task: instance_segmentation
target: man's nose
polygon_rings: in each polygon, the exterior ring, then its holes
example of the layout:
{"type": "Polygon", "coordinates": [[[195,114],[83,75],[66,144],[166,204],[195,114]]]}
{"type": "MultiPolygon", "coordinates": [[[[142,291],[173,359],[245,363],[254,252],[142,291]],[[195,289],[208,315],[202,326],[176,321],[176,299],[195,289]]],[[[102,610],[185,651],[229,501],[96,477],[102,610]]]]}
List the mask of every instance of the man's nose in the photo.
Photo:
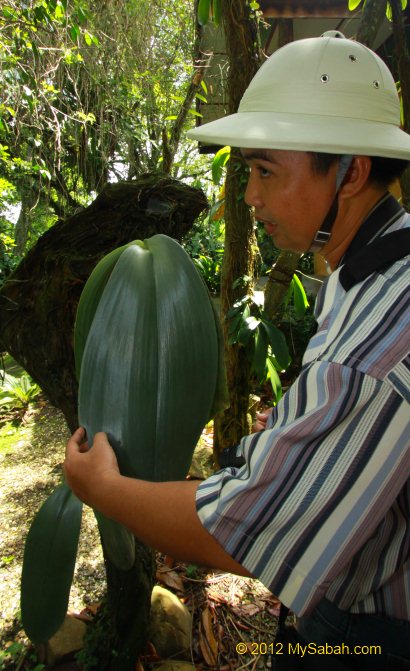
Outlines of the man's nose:
{"type": "Polygon", "coordinates": [[[262,206],[262,201],[259,188],[258,189],[257,181],[254,175],[252,169],[249,174],[247,186],[246,187],[244,199],[247,204],[252,207],[259,208],[262,206]]]}

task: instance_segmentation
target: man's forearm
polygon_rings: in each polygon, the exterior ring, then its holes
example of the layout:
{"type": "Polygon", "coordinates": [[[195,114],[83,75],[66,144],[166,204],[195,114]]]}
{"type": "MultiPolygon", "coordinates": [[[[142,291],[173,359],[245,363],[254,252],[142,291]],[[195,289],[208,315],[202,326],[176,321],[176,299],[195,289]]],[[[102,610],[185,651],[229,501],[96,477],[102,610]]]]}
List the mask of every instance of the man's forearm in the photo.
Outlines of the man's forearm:
{"type": "Polygon", "coordinates": [[[116,458],[105,434],[101,433],[97,434],[92,449],[82,443],[84,436],[84,429],[78,429],[67,443],[64,471],[67,481],[74,493],[83,501],[108,517],[121,523],[143,542],[152,547],[178,559],[243,575],[250,574],[230,556],[206,530],[201,523],[196,511],[195,496],[198,483],[194,481],[168,482],[150,482],[131,478],[120,475],[116,458]]]}
{"type": "Polygon", "coordinates": [[[138,480],[118,475],[112,479],[108,492],[97,495],[95,502],[96,507],[107,516],[120,522],[142,541],[148,545],[181,560],[224,570],[242,575],[249,575],[247,571],[230,556],[202,525],[197,514],[195,504],[195,495],[198,483],[194,481],[168,482],[155,483],[138,480]]]}

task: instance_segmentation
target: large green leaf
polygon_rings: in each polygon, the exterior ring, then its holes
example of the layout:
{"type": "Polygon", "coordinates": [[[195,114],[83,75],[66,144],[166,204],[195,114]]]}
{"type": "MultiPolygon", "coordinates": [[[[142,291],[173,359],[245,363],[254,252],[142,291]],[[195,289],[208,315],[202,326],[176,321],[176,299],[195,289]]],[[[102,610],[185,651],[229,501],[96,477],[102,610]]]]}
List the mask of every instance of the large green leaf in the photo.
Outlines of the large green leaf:
{"type": "Polygon", "coordinates": [[[73,577],[81,522],[82,504],[65,484],[61,484],[43,504],[33,521],[26,540],[24,554],[21,587],[21,610],[23,626],[30,639],[35,643],[40,643],[49,639],[61,626],[67,611],[70,589],[73,577]]]}
{"type": "Polygon", "coordinates": [[[79,421],[86,429],[89,443],[92,444],[94,435],[97,431],[106,431],[116,453],[121,473],[128,476],[149,478],[153,471],[155,460],[154,450],[156,431],[156,382],[158,378],[158,331],[156,317],[155,285],[153,279],[153,258],[149,251],[135,244],[123,251],[112,272],[101,297],[89,332],[82,360],[79,390],[79,421]],[[145,452],[141,460],[135,457],[135,452],[142,443],[145,452]]]}
{"type": "Polygon", "coordinates": [[[208,421],[217,388],[219,359],[219,346],[215,320],[208,292],[194,265],[182,247],[172,239],[158,234],[145,242],[153,255],[156,294],[158,347],[157,413],[155,454],[156,458],[154,471],[150,476],[156,480],[169,480],[180,479],[186,476],[191,462],[193,451],[204,426],[208,421]]]}
{"type": "Polygon", "coordinates": [[[134,537],[125,527],[111,519],[107,518],[96,510],[94,513],[97,521],[105,551],[118,569],[124,571],[131,569],[135,560],[135,542],[134,537]]]}
{"type": "MultiPolygon", "coordinates": [[[[79,422],[85,426],[90,444],[96,431],[106,431],[116,453],[122,474],[149,480],[174,480],[184,478],[188,471],[194,449],[204,425],[208,422],[212,413],[228,404],[219,324],[206,287],[190,258],[178,243],[165,235],[156,235],[143,243],[139,241],[124,248],[110,269],[109,279],[96,268],[89,282],[104,282],[104,289],[89,288],[78,309],[88,311],[88,299],[94,312],[92,321],[79,315],[76,324],[87,324],[89,331],[82,330],[79,339],[87,338],[85,346],[79,345],[77,355],[82,355],[79,394],[79,422]],[[98,307],[94,309],[97,294],[99,298],[98,307]]],[[[99,523],[104,545],[111,559],[118,568],[129,568],[131,537],[127,531],[116,527],[116,523],[99,517],[99,523]]]]}
{"type": "Polygon", "coordinates": [[[215,305],[211,300],[212,309],[215,322],[215,326],[218,342],[218,366],[216,387],[212,406],[209,414],[208,421],[215,417],[215,415],[229,406],[229,393],[228,389],[224,353],[224,342],[222,330],[220,323],[220,317],[215,305]]]}
{"type": "Polygon", "coordinates": [[[193,450],[213,405],[218,380],[219,348],[216,323],[207,289],[188,256],[179,244],[167,236],[156,235],[145,242],[145,249],[138,245],[131,245],[122,252],[104,289],[89,332],[82,363],[79,396],[79,420],[86,428],[89,442],[97,430],[106,431],[114,447],[122,474],[153,480],[184,478],[188,470],[193,450]]]}
{"type": "Polygon", "coordinates": [[[129,243],[115,249],[101,259],[94,269],[82,292],[78,306],[76,317],[74,346],[76,369],[78,380],[80,376],[81,363],[86,340],[97,308],[104,289],[114,267],[123,251],[131,244],[136,243],[129,243]]]}

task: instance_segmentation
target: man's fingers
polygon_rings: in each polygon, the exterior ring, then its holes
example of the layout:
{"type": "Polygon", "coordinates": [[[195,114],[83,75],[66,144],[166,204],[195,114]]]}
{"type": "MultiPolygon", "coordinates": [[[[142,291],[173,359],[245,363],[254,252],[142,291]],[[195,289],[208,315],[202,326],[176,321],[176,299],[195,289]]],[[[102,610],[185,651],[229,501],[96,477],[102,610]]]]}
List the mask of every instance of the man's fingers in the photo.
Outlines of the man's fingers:
{"type": "Polygon", "coordinates": [[[85,431],[83,427],[79,427],[73,434],[69,440],[67,444],[66,451],[67,456],[74,452],[79,452],[84,451],[82,448],[84,444],[83,442],[85,437],[85,431]]]}
{"type": "Polygon", "coordinates": [[[105,444],[109,443],[107,436],[108,435],[104,432],[97,432],[94,437],[94,444],[105,444]]]}

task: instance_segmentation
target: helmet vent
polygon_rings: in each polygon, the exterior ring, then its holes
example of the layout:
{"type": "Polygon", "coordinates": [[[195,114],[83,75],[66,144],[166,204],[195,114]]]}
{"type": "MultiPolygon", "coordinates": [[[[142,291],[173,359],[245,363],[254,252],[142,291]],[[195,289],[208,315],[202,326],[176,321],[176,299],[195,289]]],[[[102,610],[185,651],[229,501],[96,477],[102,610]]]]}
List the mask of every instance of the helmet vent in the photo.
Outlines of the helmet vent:
{"type": "Polygon", "coordinates": [[[329,80],[329,75],[325,74],[322,74],[321,78],[321,82],[323,83],[327,83],[329,80]]]}
{"type": "Polygon", "coordinates": [[[378,80],[374,80],[373,83],[374,88],[379,89],[380,87],[380,82],[378,80]]]}
{"type": "Polygon", "coordinates": [[[357,62],[357,57],[355,55],[351,54],[349,56],[350,61],[353,62],[357,62]]]}

